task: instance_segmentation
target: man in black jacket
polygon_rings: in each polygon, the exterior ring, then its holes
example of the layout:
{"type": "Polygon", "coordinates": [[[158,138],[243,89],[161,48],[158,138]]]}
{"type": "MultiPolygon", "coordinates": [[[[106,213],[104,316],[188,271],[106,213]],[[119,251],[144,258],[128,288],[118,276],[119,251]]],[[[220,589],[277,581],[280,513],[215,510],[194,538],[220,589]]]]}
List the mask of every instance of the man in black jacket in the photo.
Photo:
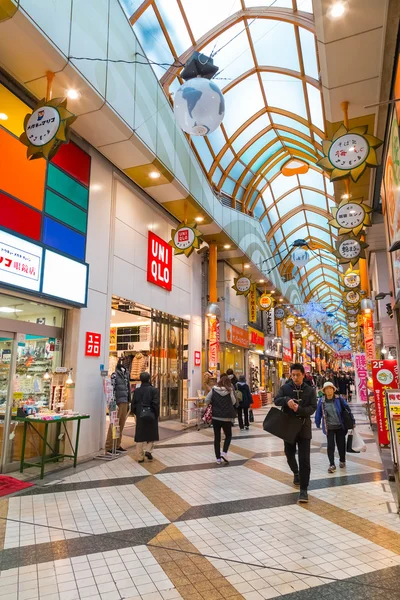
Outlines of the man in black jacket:
{"type": "Polygon", "coordinates": [[[297,437],[296,441],[292,444],[285,442],[284,444],[287,461],[289,466],[294,474],[294,479],[293,483],[300,486],[299,502],[308,502],[308,488],[310,476],[310,449],[312,434],[310,417],[316,412],[317,405],[316,390],[304,382],[305,371],[303,365],[296,363],[290,367],[291,378],[287,383],[282,386],[274,400],[275,404],[283,407],[283,411],[299,418],[303,419],[303,425],[297,437]],[[298,447],[299,465],[296,459],[296,443],[298,447]]]}

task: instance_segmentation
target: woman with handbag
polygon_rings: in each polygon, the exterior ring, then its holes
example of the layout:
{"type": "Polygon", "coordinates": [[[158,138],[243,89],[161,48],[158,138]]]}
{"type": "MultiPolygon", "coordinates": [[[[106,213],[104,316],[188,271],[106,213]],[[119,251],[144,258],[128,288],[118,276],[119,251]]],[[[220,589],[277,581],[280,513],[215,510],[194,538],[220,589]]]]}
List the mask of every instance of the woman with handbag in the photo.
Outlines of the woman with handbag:
{"type": "Polygon", "coordinates": [[[139,463],[143,463],[145,456],[149,461],[153,460],[152,452],[155,441],[159,440],[158,422],[160,407],[160,403],[158,389],[152,386],[149,373],[143,371],[140,375],[141,385],[133,392],[132,407],[131,411],[136,416],[136,425],[135,436],[137,459],[139,463]]]}
{"type": "Polygon", "coordinates": [[[232,425],[236,414],[234,408],[237,401],[231,381],[227,375],[222,375],[220,381],[213,388],[206,397],[205,401],[211,405],[212,415],[212,423],[214,431],[214,446],[217,464],[221,464],[222,462],[229,463],[227,455],[232,437],[232,425]],[[223,446],[223,450],[221,453],[221,430],[223,430],[225,437],[223,446]]]}
{"type": "Polygon", "coordinates": [[[318,429],[322,426],[323,433],[327,436],[327,452],[330,464],[328,470],[329,474],[336,471],[335,458],[335,446],[337,446],[339,454],[339,464],[340,468],[345,468],[346,464],[346,435],[348,430],[352,429],[355,425],[355,420],[347,403],[340,395],[335,393],[336,389],[332,382],[325,382],[323,388],[323,395],[319,400],[315,417],[315,422],[318,429]]]}

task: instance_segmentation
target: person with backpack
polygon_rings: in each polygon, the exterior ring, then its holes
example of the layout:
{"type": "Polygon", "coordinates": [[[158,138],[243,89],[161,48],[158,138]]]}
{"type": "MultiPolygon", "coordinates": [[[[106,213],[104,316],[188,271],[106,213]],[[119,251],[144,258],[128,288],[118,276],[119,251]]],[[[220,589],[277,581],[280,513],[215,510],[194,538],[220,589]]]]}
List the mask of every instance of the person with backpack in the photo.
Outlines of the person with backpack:
{"type": "Polygon", "coordinates": [[[236,391],[235,395],[238,402],[238,418],[240,430],[243,431],[244,429],[249,430],[249,410],[253,400],[249,387],[247,383],[244,375],[240,375],[238,382],[236,386],[236,391]],[[244,416],[244,422],[242,421],[244,416]]]}
{"type": "Polygon", "coordinates": [[[150,374],[144,371],[140,376],[141,385],[134,390],[132,402],[132,412],[136,418],[136,423],[135,436],[137,459],[139,463],[144,463],[145,456],[149,461],[153,460],[152,452],[155,441],[159,440],[158,422],[160,410],[159,390],[151,385],[150,374]]]}
{"type": "Polygon", "coordinates": [[[236,415],[235,410],[235,406],[237,401],[231,381],[227,375],[222,375],[220,381],[213,388],[206,397],[205,402],[211,404],[212,414],[212,423],[214,431],[214,445],[216,460],[217,464],[222,464],[222,461],[229,463],[227,455],[232,437],[232,427],[233,421],[236,415]],[[223,446],[223,450],[221,453],[221,430],[223,430],[225,437],[223,446]]]}
{"type": "Polygon", "coordinates": [[[340,468],[345,468],[346,464],[346,435],[348,430],[352,429],[355,425],[355,420],[348,404],[339,394],[336,394],[336,387],[329,381],[324,383],[323,390],[323,394],[319,400],[315,417],[315,422],[318,429],[322,426],[323,433],[327,436],[327,451],[329,462],[328,472],[332,473],[336,471],[335,458],[335,447],[336,445],[339,453],[339,464],[340,468]]]}

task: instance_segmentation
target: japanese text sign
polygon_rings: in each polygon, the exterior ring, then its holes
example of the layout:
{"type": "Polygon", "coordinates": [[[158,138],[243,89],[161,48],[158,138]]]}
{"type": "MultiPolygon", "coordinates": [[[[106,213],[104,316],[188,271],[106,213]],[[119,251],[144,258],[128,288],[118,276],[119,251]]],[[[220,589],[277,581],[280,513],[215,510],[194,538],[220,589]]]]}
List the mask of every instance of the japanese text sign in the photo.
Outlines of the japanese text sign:
{"type": "Polygon", "coordinates": [[[39,291],[42,259],[42,248],[38,246],[5,232],[0,231],[0,281],[9,284],[37,291],[39,291]]]}
{"type": "Polygon", "coordinates": [[[376,415],[378,434],[378,438],[379,444],[384,445],[389,444],[389,429],[388,418],[386,413],[385,396],[385,391],[389,389],[398,389],[398,371],[397,360],[372,360],[372,374],[374,390],[376,415]]]}
{"type": "Polygon", "coordinates": [[[85,354],[86,356],[99,357],[101,348],[101,334],[92,332],[86,332],[85,354]]]}
{"type": "Polygon", "coordinates": [[[355,368],[356,380],[357,392],[360,402],[367,402],[367,392],[368,394],[367,386],[367,382],[368,374],[366,356],[364,353],[355,354],[355,368]]]}
{"type": "Polygon", "coordinates": [[[257,293],[256,284],[252,284],[250,290],[250,292],[248,296],[249,310],[249,322],[254,323],[258,322],[257,321],[257,293]]]}
{"type": "Polygon", "coordinates": [[[169,291],[172,291],[172,249],[170,245],[152,232],[149,231],[148,236],[148,252],[147,275],[147,281],[152,283],[169,291]]]}
{"type": "Polygon", "coordinates": [[[373,326],[373,318],[372,313],[367,313],[363,315],[364,335],[367,365],[370,370],[372,362],[375,357],[374,347],[373,326]]]}
{"type": "Polygon", "coordinates": [[[197,367],[201,365],[201,352],[199,351],[194,351],[194,367],[195,365],[197,367]]]}
{"type": "Polygon", "coordinates": [[[211,317],[209,323],[209,368],[214,369],[218,367],[219,360],[220,340],[220,325],[219,320],[215,317],[211,317]]]}
{"type": "MultiPolygon", "coordinates": [[[[398,419],[400,416],[400,390],[396,389],[391,390],[386,390],[386,406],[389,411],[391,419],[395,415],[398,419]]],[[[394,427],[391,431],[395,431],[397,435],[397,443],[400,450],[400,421],[396,419],[393,423],[394,427]]]]}

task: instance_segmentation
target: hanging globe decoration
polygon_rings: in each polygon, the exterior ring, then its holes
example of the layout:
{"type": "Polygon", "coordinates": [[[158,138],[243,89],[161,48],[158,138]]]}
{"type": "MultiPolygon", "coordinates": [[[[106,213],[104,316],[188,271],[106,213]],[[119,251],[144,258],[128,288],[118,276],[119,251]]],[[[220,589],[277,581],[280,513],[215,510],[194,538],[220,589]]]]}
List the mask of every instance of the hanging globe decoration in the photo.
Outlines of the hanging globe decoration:
{"type": "Polygon", "coordinates": [[[310,258],[310,253],[306,250],[302,248],[295,248],[295,249],[292,253],[291,258],[293,265],[299,269],[303,267],[309,262],[310,258]]]}
{"type": "Polygon", "coordinates": [[[201,77],[196,77],[187,81],[179,88],[174,97],[174,110],[176,121],[183,131],[192,135],[199,136],[204,136],[216,130],[223,120],[225,112],[225,102],[224,97],[219,87],[214,81],[201,77]]]}

